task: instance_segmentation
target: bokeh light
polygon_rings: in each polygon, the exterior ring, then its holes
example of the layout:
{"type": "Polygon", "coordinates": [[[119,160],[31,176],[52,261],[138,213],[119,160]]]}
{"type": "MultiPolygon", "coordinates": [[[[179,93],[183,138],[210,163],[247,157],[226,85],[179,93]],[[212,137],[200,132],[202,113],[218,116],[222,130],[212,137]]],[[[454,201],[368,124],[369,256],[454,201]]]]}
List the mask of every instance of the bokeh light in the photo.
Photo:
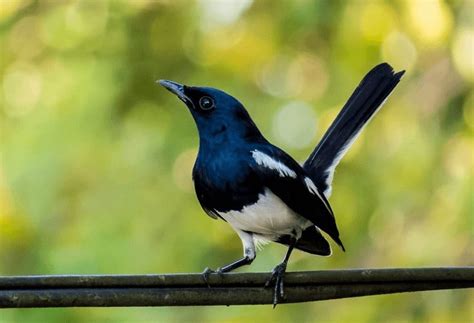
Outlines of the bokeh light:
{"type": "Polygon", "coordinates": [[[12,64],[6,71],[3,80],[3,95],[5,102],[5,113],[11,116],[21,116],[30,112],[35,108],[41,95],[42,85],[42,81],[41,76],[38,70],[34,65],[28,64],[20,64],[12,64]]]}
{"type": "Polygon", "coordinates": [[[316,116],[311,107],[311,106],[303,102],[294,101],[287,104],[280,108],[274,118],[273,125],[273,131],[276,137],[282,145],[292,148],[297,148],[299,149],[304,148],[311,144],[315,141],[316,127],[316,116]]]}
{"type": "Polygon", "coordinates": [[[407,35],[396,31],[389,34],[384,41],[382,47],[382,55],[384,60],[390,62],[396,67],[400,69],[406,69],[409,73],[412,71],[417,59],[417,51],[413,43],[407,35]]]}
{"type": "Polygon", "coordinates": [[[219,1],[211,1],[201,0],[199,2],[201,13],[201,26],[207,29],[218,27],[221,25],[230,25],[238,20],[239,16],[252,5],[253,0],[236,0],[231,2],[219,1]]]}
{"type": "Polygon", "coordinates": [[[360,17],[360,27],[363,37],[367,39],[367,41],[377,43],[382,41],[388,33],[389,34],[393,30],[396,23],[396,16],[391,6],[388,5],[381,1],[366,1],[360,17]]]}
{"type": "Polygon", "coordinates": [[[442,43],[447,41],[449,35],[452,29],[453,21],[451,10],[442,0],[430,0],[428,1],[420,0],[414,1],[405,1],[408,8],[410,23],[413,29],[413,34],[419,41],[422,45],[431,46],[442,45],[442,43]]]}
{"type": "Polygon", "coordinates": [[[463,28],[458,30],[454,38],[454,41],[452,49],[453,60],[456,68],[460,75],[462,75],[467,81],[474,82],[474,29],[463,28]]]}

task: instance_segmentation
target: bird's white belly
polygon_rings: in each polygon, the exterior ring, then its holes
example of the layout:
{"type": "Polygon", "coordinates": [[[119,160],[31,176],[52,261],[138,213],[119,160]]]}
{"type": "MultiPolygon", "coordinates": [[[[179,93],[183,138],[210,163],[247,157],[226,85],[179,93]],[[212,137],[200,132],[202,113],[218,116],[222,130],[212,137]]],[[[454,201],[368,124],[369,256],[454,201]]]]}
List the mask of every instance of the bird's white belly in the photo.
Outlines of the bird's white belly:
{"type": "Polygon", "coordinates": [[[281,199],[268,189],[265,189],[264,193],[259,195],[259,198],[256,203],[246,206],[240,211],[219,212],[220,216],[226,220],[233,228],[249,232],[255,233],[260,240],[275,240],[282,235],[295,235],[299,238],[303,230],[311,225],[311,222],[291,210],[281,199]]]}

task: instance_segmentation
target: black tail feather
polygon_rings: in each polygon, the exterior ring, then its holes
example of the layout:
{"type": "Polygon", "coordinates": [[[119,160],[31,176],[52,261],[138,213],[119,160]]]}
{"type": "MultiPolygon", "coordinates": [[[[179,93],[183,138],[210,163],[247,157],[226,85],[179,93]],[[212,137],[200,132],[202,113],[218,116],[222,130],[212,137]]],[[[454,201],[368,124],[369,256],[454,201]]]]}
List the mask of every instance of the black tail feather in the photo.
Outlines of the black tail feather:
{"type": "MultiPolygon", "coordinates": [[[[308,253],[313,254],[324,256],[328,256],[331,255],[331,248],[328,242],[321,233],[319,229],[315,226],[311,226],[303,231],[302,235],[295,246],[295,248],[308,253]]],[[[277,242],[285,245],[289,245],[291,240],[290,236],[281,236],[277,242]]],[[[344,249],[341,242],[340,246],[344,249]]]]}
{"type": "Polygon", "coordinates": [[[364,78],[351,96],[325,134],[320,142],[311,154],[303,166],[315,183],[318,188],[324,192],[326,196],[330,196],[331,184],[334,170],[338,163],[365,125],[378,110],[395,87],[404,73],[404,71],[395,73],[390,65],[385,62],[373,68],[364,78]]]}

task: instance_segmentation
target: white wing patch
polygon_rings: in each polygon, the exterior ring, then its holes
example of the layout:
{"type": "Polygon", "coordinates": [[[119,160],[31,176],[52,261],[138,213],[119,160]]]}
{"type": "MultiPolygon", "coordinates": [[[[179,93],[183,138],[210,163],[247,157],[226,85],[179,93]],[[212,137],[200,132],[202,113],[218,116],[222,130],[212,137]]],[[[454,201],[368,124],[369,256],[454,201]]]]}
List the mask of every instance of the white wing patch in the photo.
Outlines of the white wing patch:
{"type": "Polygon", "coordinates": [[[287,176],[292,178],[296,178],[297,176],[296,172],[292,170],[281,162],[274,159],[269,156],[268,155],[257,150],[253,150],[252,152],[252,156],[258,165],[260,165],[268,168],[274,170],[278,171],[280,177],[284,177],[287,176]]]}
{"type": "Polygon", "coordinates": [[[307,187],[311,194],[318,196],[318,197],[324,204],[327,209],[332,213],[331,210],[324,199],[323,199],[314,183],[309,177],[305,177],[305,179],[304,180],[307,187]]]}
{"type": "Polygon", "coordinates": [[[314,183],[310,178],[306,177],[305,178],[305,183],[308,189],[311,193],[315,195],[320,196],[318,191],[314,183]]]}

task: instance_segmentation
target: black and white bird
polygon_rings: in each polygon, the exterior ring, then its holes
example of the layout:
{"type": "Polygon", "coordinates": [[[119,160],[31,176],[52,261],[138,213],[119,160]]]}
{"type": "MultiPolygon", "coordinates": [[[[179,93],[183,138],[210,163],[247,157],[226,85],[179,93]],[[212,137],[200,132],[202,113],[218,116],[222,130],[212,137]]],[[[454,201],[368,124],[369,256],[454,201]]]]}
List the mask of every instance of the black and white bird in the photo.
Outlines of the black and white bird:
{"type": "Polygon", "coordinates": [[[173,93],[187,105],[197,125],[200,141],[198,156],[193,169],[193,177],[196,194],[203,209],[211,218],[225,220],[241,239],[243,246],[243,258],[213,271],[207,268],[203,274],[206,280],[211,272],[224,273],[251,263],[256,258],[256,245],[268,242],[277,242],[288,246],[288,250],[282,262],[274,268],[267,285],[274,284],[274,306],[284,297],[283,278],[291,252],[295,248],[311,254],[326,256],[331,255],[331,248],[321,231],[327,234],[344,250],[334,215],[328,200],[331,194],[334,171],[339,162],[364,127],[380,108],[401,79],[404,71],[395,73],[390,65],[382,63],[371,70],[364,78],[351,96],[312,153],[302,166],[286,153],[265,139],[242,104],[234,97],[216,88],[187,86],[169,80],[159,80],[160,84],[173,93]]]}

